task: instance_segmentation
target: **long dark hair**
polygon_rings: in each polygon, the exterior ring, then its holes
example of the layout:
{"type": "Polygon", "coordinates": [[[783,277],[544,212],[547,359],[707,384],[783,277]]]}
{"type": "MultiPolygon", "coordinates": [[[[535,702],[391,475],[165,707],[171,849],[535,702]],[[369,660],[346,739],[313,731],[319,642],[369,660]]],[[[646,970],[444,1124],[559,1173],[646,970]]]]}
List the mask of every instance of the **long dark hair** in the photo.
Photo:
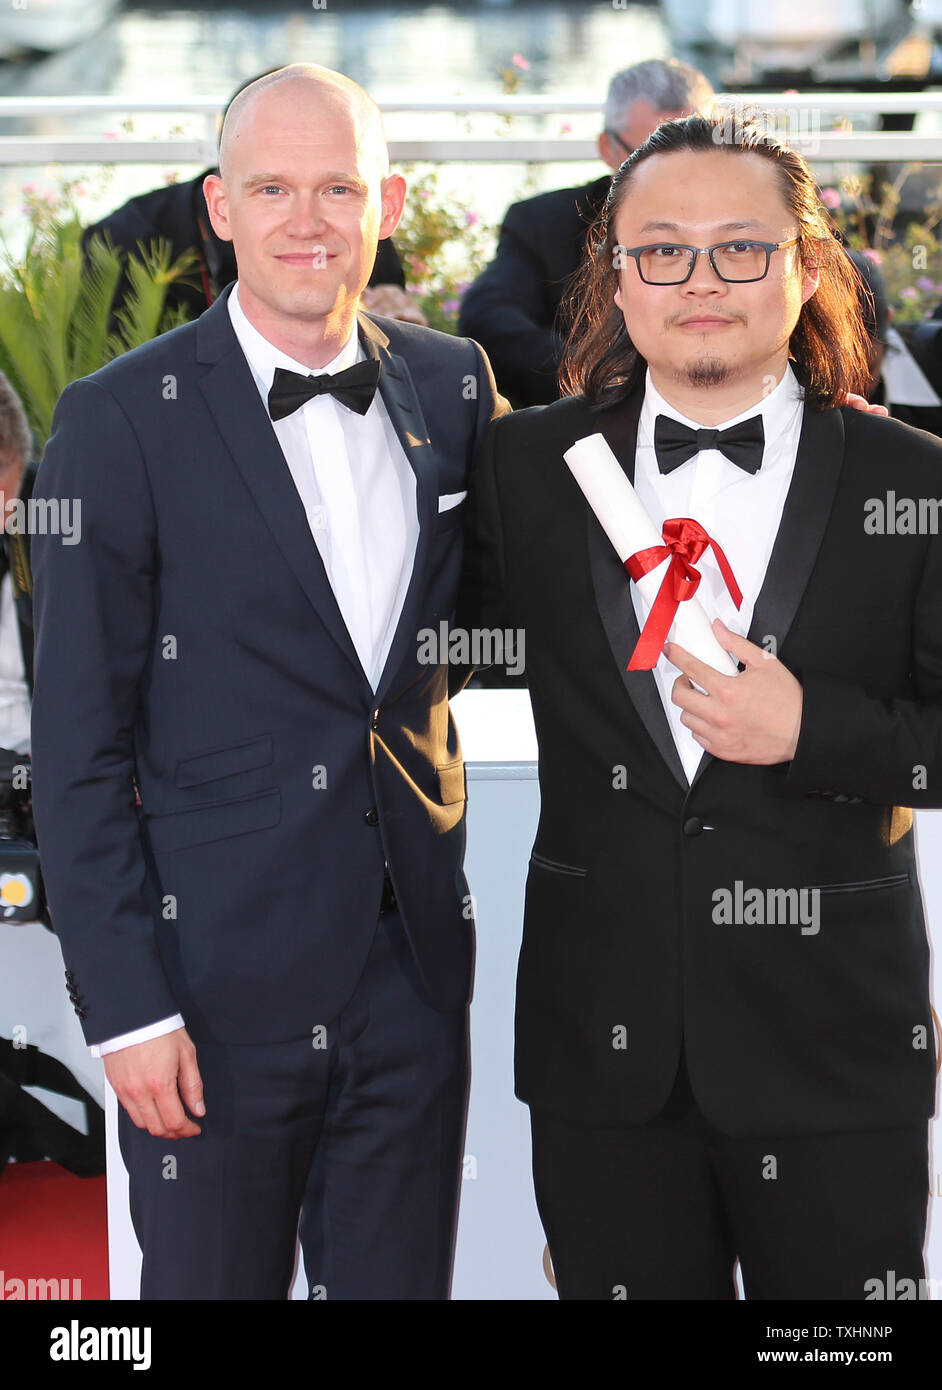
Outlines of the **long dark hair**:
{"type": "Polygon", "coordinates": [[[560,372],[560,388],[563,395],[584,394],[591,407],[604,408],[624,398],[643,377],[646,363],[632,343],[621,310],[612,302],[618,279],[614,264],[614,221],[639,163],[653,156],[679,151],[752,151],[775,162],[784,201],[799,223],[799,257],[802,268],[821,267],[817,291],[803,304],[789,344],[807,400],[820,410],[839,405],[848,391],[865,393],[868,384],[867,333],[861,312],[858,274],[845,252],[806,161],[770,131],[771,115],[719,111],[712,116],[694,115],[661,124],[624,162],[613,178],[605,206],[590,229],[585,252],[565,313],[570,326],[560,372]]]}

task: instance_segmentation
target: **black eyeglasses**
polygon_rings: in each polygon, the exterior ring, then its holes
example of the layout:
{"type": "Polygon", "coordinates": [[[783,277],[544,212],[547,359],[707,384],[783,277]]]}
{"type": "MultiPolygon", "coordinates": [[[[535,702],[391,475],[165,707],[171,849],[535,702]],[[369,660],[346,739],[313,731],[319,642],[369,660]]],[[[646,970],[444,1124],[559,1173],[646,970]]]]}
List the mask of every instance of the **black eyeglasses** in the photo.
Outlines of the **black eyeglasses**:
{"type": "Polygon", "coordinates": [[[627,144],[625,140],[614,130],[606,128],[604,133],[608,135],[610,139],[616,141],[622,148],[625,152],[626,159],[634,152],[634,148],[627,144]]]}
{"type": "Polygon", "coordinates": [[[701,253],[707,254],[714,271],[722,281],[740,283],[762,280],[767,274],[771,255],[774,251],[798,244],[798,236],[776,243],[760,241],[732,241],[699,248],[691,246],[663,243],[630,248],[616,244],[613,248],[613,263],[616,270],[621,269],[620,258],[626,256],[635,260],[642,281],[649,284],[683,284],[691,277],[698,257],[701,253]]]}

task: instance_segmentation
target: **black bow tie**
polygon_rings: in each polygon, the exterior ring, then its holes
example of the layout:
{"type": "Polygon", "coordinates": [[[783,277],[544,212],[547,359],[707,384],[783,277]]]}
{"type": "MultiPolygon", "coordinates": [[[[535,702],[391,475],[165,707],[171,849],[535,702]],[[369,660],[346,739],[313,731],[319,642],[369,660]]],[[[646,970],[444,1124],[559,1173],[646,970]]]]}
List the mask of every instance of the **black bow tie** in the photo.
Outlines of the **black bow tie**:
{"type": "Polygon", "coordinates": [[[366,414],[375,395],[380,375],[380,362],[374,359],[360,362],[336,374],[305,375],[276,367],[272,386],[268,395],[268,407],[271,419],[275,421],[288,416],[312,398],[322,394],[332,394],[346,407],[362,415],[366,414]]]}
{"type": "Polygon", "coordinates": [[[707,429],[692,429],[671,417],[657,415],[655,422],[654,441],[659,471],[667,475],[703,449],[719,449],[729,461],[750,474],[756,474],[761,466],[764,447],[764,431],[762,415],[758,414],[725,430],[707,429]]]}

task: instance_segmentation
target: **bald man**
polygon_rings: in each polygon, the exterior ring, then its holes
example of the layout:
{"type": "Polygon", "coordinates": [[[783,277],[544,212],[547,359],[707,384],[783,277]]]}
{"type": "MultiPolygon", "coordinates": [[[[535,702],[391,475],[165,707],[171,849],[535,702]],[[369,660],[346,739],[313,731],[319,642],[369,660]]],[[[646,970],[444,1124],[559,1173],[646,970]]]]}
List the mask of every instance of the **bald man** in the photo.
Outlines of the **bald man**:
{"type": "Polygon", "coordinates": [[[450,619],[455,605],[466,484],[488,422],[507,407],[476,344],[357,311],[378,247],[399,223],[406,185],[389,167],[378,108],[354,82],[322,68],[295,64],[254,82],[231,105],[221,137],[220,170],[203,185],[214,231],[234,245],[240,276],[202,316],[68,387],[59,401],[35,495],[81,499],[82,543],[34,537],[37,645],[33,716],[34,804],[51,909],[64,951],[70,996],[120,1101],[120,1146],[129,1170],[132,1219],[143,1250],[143,1298],[283,1299],[289,1290],[299,1230],[312,1298],[447,1298],[467,1087],[467,1021],[473,925],[463,865],[465,782],[444,664],[431,664],[417,633],[450,619]]]}

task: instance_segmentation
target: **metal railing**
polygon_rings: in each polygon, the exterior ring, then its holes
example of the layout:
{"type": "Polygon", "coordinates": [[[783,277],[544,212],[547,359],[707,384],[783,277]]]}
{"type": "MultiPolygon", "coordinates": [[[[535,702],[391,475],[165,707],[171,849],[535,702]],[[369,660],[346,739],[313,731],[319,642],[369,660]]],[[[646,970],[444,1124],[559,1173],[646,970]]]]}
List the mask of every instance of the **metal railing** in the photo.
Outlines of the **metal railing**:
{"type": "MultiPolygon", "coordinates": [[[[222,103],[213,98],[194,98],[187,101],[149,101],[97,96],[91,97],[0,98],[0,119],[89,117],[96,114],[159,115],[199,118],[204,133],[147,139],[133,136],[37,135],[0,136],[0,165],[82,164],[213,164],[217,154],[217,123],[222,103]]],[[[942,160],[942,134],[829,129],[835,119],[849,114],[870,118],[885,113],[942,111],[942,91],[918,93],[762,93],[745,96],[721,94],[720,102],[754,105],[773,114],[785,135],[792,128],[796,146],[811,162],[893,162],[942,160]]],[[[597,157],[595,138],[507,134],[409,138],[393,136],[388,144],[393,162],[480,163],[591,161],[597,157]]],[[[450,101],[394,98],[378,102],[387,116],[421,115],[542,117],[573,114],[600,114],[599,103],[585,98],[515,96],[450,101]]]]}

